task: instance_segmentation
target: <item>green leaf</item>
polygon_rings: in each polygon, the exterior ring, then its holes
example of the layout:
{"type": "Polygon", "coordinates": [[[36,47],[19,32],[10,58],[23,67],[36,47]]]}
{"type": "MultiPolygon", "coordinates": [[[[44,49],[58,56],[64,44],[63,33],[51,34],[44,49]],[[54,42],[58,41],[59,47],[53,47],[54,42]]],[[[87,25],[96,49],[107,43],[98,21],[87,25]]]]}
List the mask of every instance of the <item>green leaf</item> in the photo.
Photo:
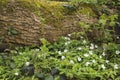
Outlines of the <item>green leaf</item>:
{"type": "Polygon", "coordinates": [[[10,63],[10,68],[14,69],[16,66],[14,63],[10,63]]]}
{"type": "Polygon", "coordinates": [[[19,33],[17,30],[11,27],[8,27],[8,35],[18,35],[19,33]]]}
{"type": "Polygon", "coordinates": [[[106,20],[104,19],[100,19],[99,22],[100,24],[101,22],[102,26],[105,26],[106,22],[106,20]]]}
{"type": "Polygon", "coordinates": [[[41,43],[44,45],[49,45],[50,44],[45,38],[41,38],[43,39],[40,39],[41,43]]]}
{"type": "Polygon", "coordinates": [[[45,77],[45,80],[54,80],[53,76],[49,75],[45,77]]]}
{"type": "Polygon", "coordinates": [[[36,76],[41,79],[45,78],[44,77],[44,74],[42,73],[38,74],[36,76]]]}
{"type": "Polygon", "coordinates": [[[18,35],[20,33],[16,30],[11,30],[11,34],[14,35],[18,35]]]}
{"type": "Polygon", "coordinates": [[[44,52],[48,52],[49,50],[46,46],[42,45],[44,46],[40,47],[41,51],[44,52]]]}
{"type": "Polygon", "coordinates": [[[115,21],[111,21],[109,25],[112,26],[116,25],[115,24],[115,21]]]}

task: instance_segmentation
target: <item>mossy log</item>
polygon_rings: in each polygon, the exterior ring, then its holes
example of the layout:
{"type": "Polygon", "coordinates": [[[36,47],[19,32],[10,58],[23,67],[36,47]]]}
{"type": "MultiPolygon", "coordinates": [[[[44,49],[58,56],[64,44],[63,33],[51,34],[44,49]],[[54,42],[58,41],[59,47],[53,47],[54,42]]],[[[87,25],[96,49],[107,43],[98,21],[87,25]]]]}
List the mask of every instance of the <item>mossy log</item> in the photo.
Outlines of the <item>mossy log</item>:
{"type": "MultiPolygon", "coordinates": [[[[6,0],[6,3],[3,4],[0,2],[3,5],[0,5],[0,38],[1,42],[8,43],[18,44],[23,45],[40,45],[40,39],[43,38],[44,38],[51,42],[56,41],[59,37],[73,32],[77,32],[80,31],[79,23],[80,21],[84,21],[89,23],[93,23],[97,20],[96,19],[88,17],[87,16],[82,14],[78,11],[79,12],[73,12],[73,13],[68,15],[69,10],[65,9],[62,5],[67,3],[63,2],[55,2],[53,1],[51,2],[36,0],[40,2],[35,3],[29,2],[35,0],[6,0]]],[[[88,8],[85,10],[90,10],[89,15],[91,11],[93,15],[92,9],[88,8]]]]}

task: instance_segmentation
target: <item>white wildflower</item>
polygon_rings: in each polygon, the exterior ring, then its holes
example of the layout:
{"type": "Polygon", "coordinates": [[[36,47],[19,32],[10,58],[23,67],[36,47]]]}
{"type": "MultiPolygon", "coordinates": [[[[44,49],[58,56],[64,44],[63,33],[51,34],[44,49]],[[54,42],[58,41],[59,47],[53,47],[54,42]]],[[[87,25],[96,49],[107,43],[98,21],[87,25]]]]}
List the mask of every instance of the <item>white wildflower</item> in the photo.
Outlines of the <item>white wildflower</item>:
{"type": "Polygon", "coordinates": [[[94,46],[90,46],[90,49],[94,49],[94,46]]]}
{"type": "Polygon", "coordinates": [[[85,57],[89,57],[89,54],[85,53],[87,54],[84,54],[85,57]]]}
{"type": "Polygon", "coordinates": [[[65,37],[63,38],[66,40],[69,38],[65,37]]]}
{"type": "Polygon", "coordinates": [[[65,58],[65,56],[62,56],[61,59],[64,60],[65,58]]]}
{"type": "Polygon", "coordinates": [[[114,69],[118,69],[118,64],[115,64],[114,67],[114,69]]]}
{"type": "Polygon", "coordinates": [[[102,56],[98,56],[101,58],[102,58],[102,56]]]}
{"type": "Polygon", "coordinates": [[[68,41],[68,44],[70,44],[70,41],[68,41]]]}
{"type": "Polygon", "coordinates": [[[71,35],[72,34],[68,34],[69,38],[71,35]]]}
{"type": "Polygon", "coordinates": [[[71,44],[70,43],[70,41],[66,42],[65,41],[65,45],[71,44]]]}
{"type": "Polygon", "coordinates": [[[81,39],[83,39],[83,36],[80,36],[81,39]]]}
{"type": "Polygon", "coordinates": [[[35,51],[39,51],[39,49],[35,49],[35,51]]]}
{"type": "Polygon", "coordinates": [[[67,48],[66,50],[65,48],[64,52],[68,52],[67,48]]]}
{"type": "Polygon", "coordinates": [[[76,48],[79,50],[82,50],[82,48],[80,47],[76,48]]]}
{"type": "Polygon", "coordinates": [[[86,61],[85,66],[87,66],[91,63],[89,62],[87,62],[86,61]]]}
{"type": "Polygon", "coordinates": [[[119,36],[117,36],[117,39],[119,39],[119,36]]]}
{"type": "Polygon", "coordinates": [[[25,65],[28,66],[30,65],[30,62],[26,62],[25,65]]]}
{"type": "Polygon", "coordinates": [[[71,62],[69,63],[74,64],[74,61],[72,60],[69,61],[71,62]]]}
{"type": "Polygon", "coordinates": [[[63,53],[60,51],[58,51],[58,54],[61,55],[63,53]]]}
{"type": "Polygon", "coordinates": [[[103,69],[105,69],[106,68],[104,64],[102,64],[101,67],[103,69]]]}
{"type": "Polygon", "coordinates": [[[82,61],[82,60],[79,56],[77,59],[79,62],[82,61]]]}
{"type": "Polygon", "coordinates": [[[19,52],[20,56],[22,53],[23,52],[19,52]]]}
{"type": "Polygon", "coordinates": [[[93,53],[93,51],[89,51],[89,54],[92,55],[93,53]]]}
{"type": "Polygon", "coordinates": [[[104,51],[102,54],[102,56],[105,56],[106,55],[104,51]]]}
{"type": "Polygon", "coordinates": [[[94,50],[94,46],[93,46],[88,47],[92,50],[93,48],[94,50]]]}
{"type": "Polygon", "coordinates": [[[109,60],[104,61],[107,63],[109,63],[109,60]]]}
{"type": "Polygon", "coordinates": [[[116,54],[120,54],[120,50],[119,52],[117,49],[116,54]]]}
{"type": "Polygon", "coordinates": [[[68,45],[67,41],[66,43],[65,41],[65,45],[68,45]]]}
{"type": "Polygon", "coordinates": [[[20,74],[17,72],[13,74],[16,76],[18,76],[20,74]]]}
{"type": "Polygon", "coordinates": [[[92,43],[89,45],[94,46],[94,44],[92,43]]]}
{"type": "Polygon", "coordinates": [[[95,63],[97,62],[93,59],[92,62],[95,63]]]}
{"type": "Polygon", "coordinates": [[[86,40],[83,40],[83,44],[86,44],[87,43],[86,40]]]}
{"type": "Polygon", "coordinates": [[[98,48],[97,44],[96,46],[95,44],[95,48],[98,48]]]}
{"type": "Polygon", "coordinates": [[[38,58],[42,57],[40,56],[42,55],[38,55],[38,58]]]}
{"type": "Polygon", "coordinates": [[[92,43],[91,42],[90,49],[94,49],[94,44],[92,43]]]}
{"type": "Polygon", "coordinates": [[[70,40],[70,38],[66,37],[63,38],[66,40],[70,40]]]}

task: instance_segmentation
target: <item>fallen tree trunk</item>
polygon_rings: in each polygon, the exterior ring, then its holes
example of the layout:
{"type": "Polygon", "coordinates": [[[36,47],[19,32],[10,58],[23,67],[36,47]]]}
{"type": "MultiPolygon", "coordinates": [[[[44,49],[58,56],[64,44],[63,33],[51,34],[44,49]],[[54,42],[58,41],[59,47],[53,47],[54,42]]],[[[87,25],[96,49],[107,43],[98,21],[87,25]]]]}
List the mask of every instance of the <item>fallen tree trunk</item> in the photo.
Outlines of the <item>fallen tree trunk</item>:
{"type": "Polygon", "coordinates": [[[65,14],[65,13],[69,11],[63,12],[66,10],[62,7],[61,3],[57,2],[55,3],[57,4],[53,5],[55,2],[50,3],[46,3],[44,2],[40,4],[40,8],[35,12],[40,11],[40,13],[41,14],[37,15],[29,9],[20,5],[22,4],[19,2],[9,2],[5,5],[6,6],[2,8],[0,12],[0,39],[2,43],[8,43],[24,45],[40,45],[40,39],[43,38],[44,38],[51,42],[56,41],[60,36],[64,36],[65,35],[73,32],[77,32],[80,31],[79,23],[80,21],[84,21],[89,23],[93,23],[97,20],[95,19],[86,17],[85,15],[77,13],[69,15],[65,14]],[[45,21],[42,21],[43,20],[45,21]]]}

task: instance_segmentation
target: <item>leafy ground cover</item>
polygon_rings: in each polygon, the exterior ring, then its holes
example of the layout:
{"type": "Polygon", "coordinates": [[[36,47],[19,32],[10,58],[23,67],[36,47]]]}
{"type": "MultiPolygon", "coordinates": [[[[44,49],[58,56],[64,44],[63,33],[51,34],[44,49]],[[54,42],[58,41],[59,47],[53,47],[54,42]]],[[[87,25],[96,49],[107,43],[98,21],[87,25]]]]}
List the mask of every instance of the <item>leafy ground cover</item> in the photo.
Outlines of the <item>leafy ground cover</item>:
{"type": "Polygon", "coordinates": [[[118,19],[119,15],[117,14],[110,14],[108,15],[104,13],[103,15],[101,12],[98,22],[97,22],[93,24],[89,24],[84,22],[79,22],[79,26],[82,31],[77,33],[71,33],[64,37],[61,37],[58,41],[51,44],[45,39],[41,39],[42,45],[36,48],[34,47],[27,47],[29,46],[23,47],[17,47],[13,50],[7,50],[7,48],[4,52],[0,53],[0,80],[120,80],[120,43],[119,45],[120,36],[116,33],[115,26],[119,24],[118,19]]]}
{"type": "Polygon", "coordinates": [[[120,71],[120,62],[119,64],[120,58],[120,45],[114,43],[104,44],[101,46],[97,44],[89,42],[82,36],[81,35],[79,40],[73,39],[72,40],[69,36],[72,36],[72,34],[68,34],[68,36],[69,37],[62,37],[61,36],[60,41],[56,42],[53,44],[49,44],[45,39],[41,39],[43,45],[38,48],[20,47],[15,50],[11,50],[10,52],[6,52],[0,53],[0,79],[5,80],[106,80],[110,79],[111,80],[120,80],[120,71]]]}
{"type": "Polygon", "coordinates": [[[117,14],[110,15],[102,14],[97,23],[92,24],[88,24],[84,22],[80,22],[79,24],[82,31],[80,32],[75,33],[75,32],[69,34],[65,37],[61,37],[58,41],[51,44],[45,38],[41,39],[42,44],[41,46],[36,48],[32,47],[18,47],[17,46],[15,50],[5,50],[5,52],[1,53],[0,54],[0,79],[3,80],[120,80],[120,46],[119,42],[118,42],[120,38],[119,35],[115,34],[115,29],[114,27],[117,23],[119,26],[119,23],[115,20],[119,19],[117,14]],[[98,34],[94,38],[90,38],[89,34],[98,34]],[[106,27],[110,27],[110,29],[108,28],[106,27]],[[95,33],[92,32],[96,31],[95,32],[95,33]]]}

